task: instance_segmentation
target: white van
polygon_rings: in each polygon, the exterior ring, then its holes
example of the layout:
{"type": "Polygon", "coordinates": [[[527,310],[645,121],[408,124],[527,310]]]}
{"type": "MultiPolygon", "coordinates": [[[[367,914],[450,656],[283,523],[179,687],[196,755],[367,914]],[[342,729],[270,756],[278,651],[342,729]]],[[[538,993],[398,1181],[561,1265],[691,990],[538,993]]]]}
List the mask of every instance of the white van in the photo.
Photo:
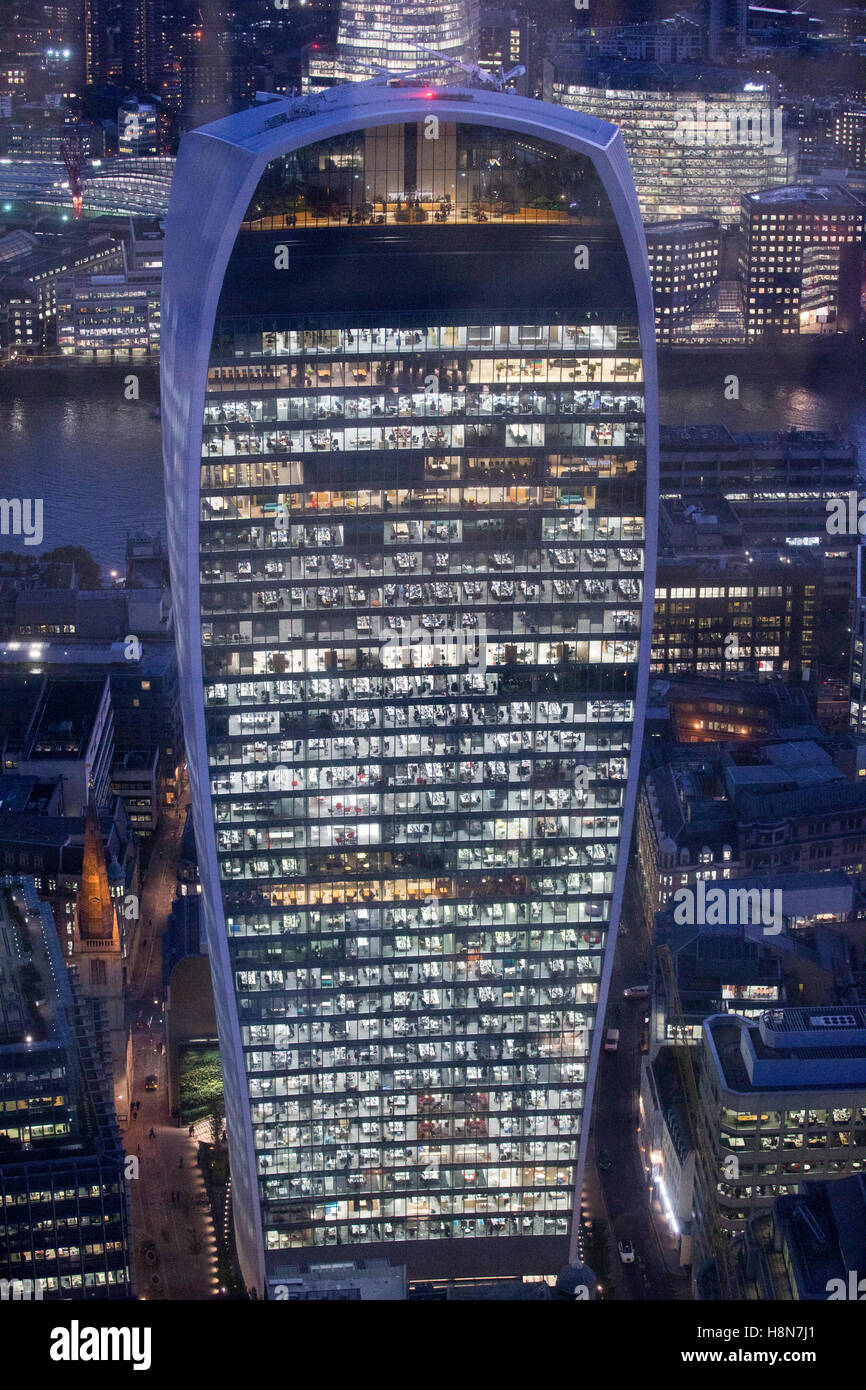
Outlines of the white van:
{"type": "Polygon", "coordinates": [[[604,1050],[608,1052],[616,1052],[618,1048],[620,1034],[618,1029],[614,1028],[610,1028],[606,1031],[604,1043],[604,1050]]]}

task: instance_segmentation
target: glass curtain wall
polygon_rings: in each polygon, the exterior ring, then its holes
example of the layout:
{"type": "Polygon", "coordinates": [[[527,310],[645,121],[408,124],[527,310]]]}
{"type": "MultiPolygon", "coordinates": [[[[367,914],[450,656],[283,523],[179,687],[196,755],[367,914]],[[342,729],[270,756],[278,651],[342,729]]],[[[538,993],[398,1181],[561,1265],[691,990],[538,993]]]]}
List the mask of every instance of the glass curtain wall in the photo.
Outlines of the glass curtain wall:
{"type": "Polygon", "coordinates": [[[568,1235],[592,1041],[628,776],[643,593],[645,478],[643,370],[631,279],[610,209],[588,159],[526,137],[445,124],[428,152],[422,124],[349,135],[273,163],[258,188],[226,274],[212,345],[202,436],[200,554],[203,686],[218,859],[254,1131],[267,1251],[463,1238],[568,1235]],[[589,271],[576,274],[576,244],[589,251],[589,271]]]}

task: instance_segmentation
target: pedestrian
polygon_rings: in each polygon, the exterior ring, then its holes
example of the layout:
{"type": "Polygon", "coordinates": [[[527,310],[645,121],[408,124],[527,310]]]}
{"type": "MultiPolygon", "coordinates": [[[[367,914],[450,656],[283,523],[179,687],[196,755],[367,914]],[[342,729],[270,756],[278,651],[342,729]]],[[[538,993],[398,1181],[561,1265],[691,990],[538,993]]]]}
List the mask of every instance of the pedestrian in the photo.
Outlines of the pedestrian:
{"type": "Polygon", "coordinates": [[[151,1127],[149,1131],[149,1138],[154,1139],[155,1139],[155,1131],[153,1127],[151,1127]]]}
{"type": "Polygon", "coordinates": [[[179,1167],[183,1169],[184,1163],[184,1161],[182,1155],[179,1160],[179,1167]]]}
{"type": "Polygon", "coordinates": [[[188,1133],[191,1138],[194,1134],[194,1124],[190,1124],[188,1128],[188,1133]]]}

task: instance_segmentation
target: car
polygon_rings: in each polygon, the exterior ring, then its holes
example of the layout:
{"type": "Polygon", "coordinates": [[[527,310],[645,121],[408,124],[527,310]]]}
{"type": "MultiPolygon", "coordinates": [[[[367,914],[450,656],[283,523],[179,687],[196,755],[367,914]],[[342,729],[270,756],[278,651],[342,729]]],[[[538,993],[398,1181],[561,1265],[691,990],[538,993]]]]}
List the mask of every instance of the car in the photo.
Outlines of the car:
{"type": "Polygon", "coordinates": [[[150,1074],[145,1077],[144,1088],[147,1091],[154,1091],[158,1090],[158,1080],[157,1076],[153,1074],[150,1074]]]}
{"type": "Polygon", "coordinates": [[[611,1158],[605,1150],[600,1150],[597,1155],[597,1167],[602,1172],[609,1172],[613,1166],[611,1158]]]}
{"type": "Polygon", "coordinates": [[[649,997],[649,985],[637,985],[623,989],[623,999],[645,999],[649,997]]]}
{"type": "Polygon", "coordinates": [[[616,1052],[618,1048],[620,1034],[618,1029],[614,1028],[609,1028],[606,1032],[604,1042],[604,1050],[608,1052],[616,1052]]]}
{"type": "Polygon", "coordinates": [[[620,1259],[623,1264],[633,1264],[635,1260],[635,1254],[633,1245],[631,1241],[627,1239],[618,1242],[618,1251],[620,1259]]]}

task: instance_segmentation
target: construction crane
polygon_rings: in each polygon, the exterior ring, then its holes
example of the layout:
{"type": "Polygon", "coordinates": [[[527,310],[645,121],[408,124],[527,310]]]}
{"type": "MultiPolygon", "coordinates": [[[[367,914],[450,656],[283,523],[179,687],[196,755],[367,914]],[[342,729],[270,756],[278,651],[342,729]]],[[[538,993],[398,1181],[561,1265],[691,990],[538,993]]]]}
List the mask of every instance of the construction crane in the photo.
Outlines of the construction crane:
{"type": "Polygon", "coordinates": [[[72,196],[73,210],[73,217],[77,220],[81,217],[83,204],[83,182],[82,175],[85,159],[84,152],[80,136],[77,132],[71,132],[61,144],[61,153],[67,176],[69,189],[72,196]]]}
{"type": "Polygon", "coordinates": [[[442,53],[416,41],[413,46],[447,64],[458,67],[472,77],[482,83],[493,86],[499,91],[503,91],[511,79],[525,74],[526,70],[524,66],[518,64],[506,73],[501,66],[498,74],[491,73],[478,64],[463,62],[453,56],[442,53]]]}
{"type": "Polygon", "coordinates": [[[674,1027],[674,1047],[695,1142],[696,1178],[701,1180],[701,1188],[704,1195],[705,1213],[722,1297],[729,1300],[739,1297],[736,1278],[732,1267],[729,1244],[722,1231],[717,1192],[718,1174],[715,1147],[700,1101],[691,1050],[686,1040],[686,1029],[672,952],[667,945],[661,944],[655,947],[666,998],[666,1012],[674,1027]]]}

